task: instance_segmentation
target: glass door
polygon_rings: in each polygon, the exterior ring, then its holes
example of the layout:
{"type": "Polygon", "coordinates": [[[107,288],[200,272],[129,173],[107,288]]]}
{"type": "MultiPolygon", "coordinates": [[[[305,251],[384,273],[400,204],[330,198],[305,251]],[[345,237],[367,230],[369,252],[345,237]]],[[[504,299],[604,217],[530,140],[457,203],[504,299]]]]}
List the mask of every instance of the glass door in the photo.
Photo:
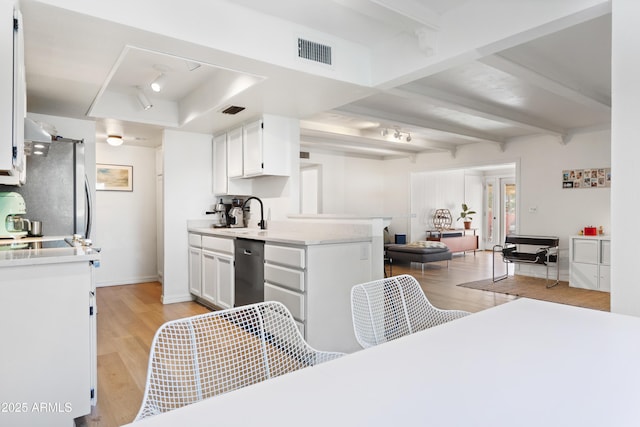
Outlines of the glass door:
{"type": "Polygon", "coordinates": [[[515,180],[511,178],[501,179],[501,203],[502,221],[503,227],[501,228],[502,233],[500,241],[504,241],[506,235],[511,234],[515,234],[517,229],[516,204],[516,187],[515,180]]]}
{"type": "Polygon", "coordinates": [[[489,249],[496,245],[504,243],[506,235],[515,233],[517,229],[516,206],[516,186],[514,177],[486,177],[484,183],[484,234],[485,249],[489,249]]]}

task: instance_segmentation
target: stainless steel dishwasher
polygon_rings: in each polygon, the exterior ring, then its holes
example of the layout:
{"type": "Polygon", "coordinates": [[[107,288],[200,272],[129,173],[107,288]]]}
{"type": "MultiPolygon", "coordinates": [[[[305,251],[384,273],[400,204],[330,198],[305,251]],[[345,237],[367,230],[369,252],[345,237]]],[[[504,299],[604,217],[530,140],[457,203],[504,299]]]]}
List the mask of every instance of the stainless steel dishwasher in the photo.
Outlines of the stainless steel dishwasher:
{"type": "Polygon", "coordinates": [[[235,243],[235,306],[245,305],[264,301],[264,242],[259,240],[236,238],[235,243]]]}

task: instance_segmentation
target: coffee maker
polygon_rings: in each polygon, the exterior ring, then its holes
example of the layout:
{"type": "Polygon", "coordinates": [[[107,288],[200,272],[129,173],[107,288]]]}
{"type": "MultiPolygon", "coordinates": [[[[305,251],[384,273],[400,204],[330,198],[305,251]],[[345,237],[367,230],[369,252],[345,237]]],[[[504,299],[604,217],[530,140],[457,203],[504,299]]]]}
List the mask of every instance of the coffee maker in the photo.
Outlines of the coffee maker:
{"type": "Polygon", "coordinates": [[[227,214],[231,207],[232,206],[228,204],[224,204],[222,199],[220,199],[219,203],[216,204],[212,213],[214,216],[214,220],[213,227],[216,228],[227,227],[228,225],[227,214]]]}
{"type": "Polygon", "coordinates": [[[243,199],[234,198],[232,201],[232,207],[229,212],[227,221],[229,225],[229,227],[234,228],[241,228],[245,227],[244,222],[244,217],[242,205],[243,205],[243,199]]]}
{"type": "Polygon", "coordinates": [[[26,214],[26,205],[23,197],[19,193],[13,192],[0,192],[0,238],[20,238],[26,236],[30,227],[30,221],[22,216],[26,214]]]}

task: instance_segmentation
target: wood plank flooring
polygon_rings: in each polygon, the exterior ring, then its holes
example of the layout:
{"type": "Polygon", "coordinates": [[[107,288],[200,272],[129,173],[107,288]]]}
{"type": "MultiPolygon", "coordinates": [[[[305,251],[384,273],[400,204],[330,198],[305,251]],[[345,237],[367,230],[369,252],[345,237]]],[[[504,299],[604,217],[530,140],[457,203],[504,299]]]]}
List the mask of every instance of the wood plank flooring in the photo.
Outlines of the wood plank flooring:
{"type": "MultiPolygon", "coordinates": [[[[98,368],[98,404],[90,415],[77,419],[77,426],[114,427],[131,422],[137,413],[143,396],[147,370],[149,349],[155,332],[160,325],[169,320],[208,312],[208,309],[194,302],[163,305],[160,300],[161,285],[155,282],[142,284],[97,288],[98,368]]],[[[459,309],[476,312],[513,300],[513,296],[458,287],[457,284],[484,279],[491,277],[491,252],[479,252],[455,256],[447,268],[447,262],[441,262],[425,264],[423,272],[419,264],[393,264],[393,275],[406,273],[414,275],[420,282],[427,296],[437,307],[447,309],[459,309]]]]}

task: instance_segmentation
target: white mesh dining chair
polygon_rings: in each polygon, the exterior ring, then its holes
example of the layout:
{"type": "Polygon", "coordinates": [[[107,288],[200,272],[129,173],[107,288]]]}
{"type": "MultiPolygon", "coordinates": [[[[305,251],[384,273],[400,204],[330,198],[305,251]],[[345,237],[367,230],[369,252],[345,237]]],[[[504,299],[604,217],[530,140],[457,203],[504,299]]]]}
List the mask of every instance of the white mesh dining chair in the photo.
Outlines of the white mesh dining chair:
{"type": "Polygon", "coordinates": [[[283,304],[276,302],[263,302],[167,322],[158,329],[152,343],[145,391],[141,407],[135,421],[194,403],[203,399],[234,390],[293,371],[340,357],[343,353],[317,351],[307,344],[300,333],[291,315],[283,304]]]}
{"type": "Polygon", "coordinates": [[[354,286],[351,291],[351,299],[353,326],[357,341],[365,349],[389,341],[456,319],[467,316],[469,312],[457,310],[444,310],[436,308],[430,303],[416,279],[409,275],[401,275],[382,279],[354,286]]]}

